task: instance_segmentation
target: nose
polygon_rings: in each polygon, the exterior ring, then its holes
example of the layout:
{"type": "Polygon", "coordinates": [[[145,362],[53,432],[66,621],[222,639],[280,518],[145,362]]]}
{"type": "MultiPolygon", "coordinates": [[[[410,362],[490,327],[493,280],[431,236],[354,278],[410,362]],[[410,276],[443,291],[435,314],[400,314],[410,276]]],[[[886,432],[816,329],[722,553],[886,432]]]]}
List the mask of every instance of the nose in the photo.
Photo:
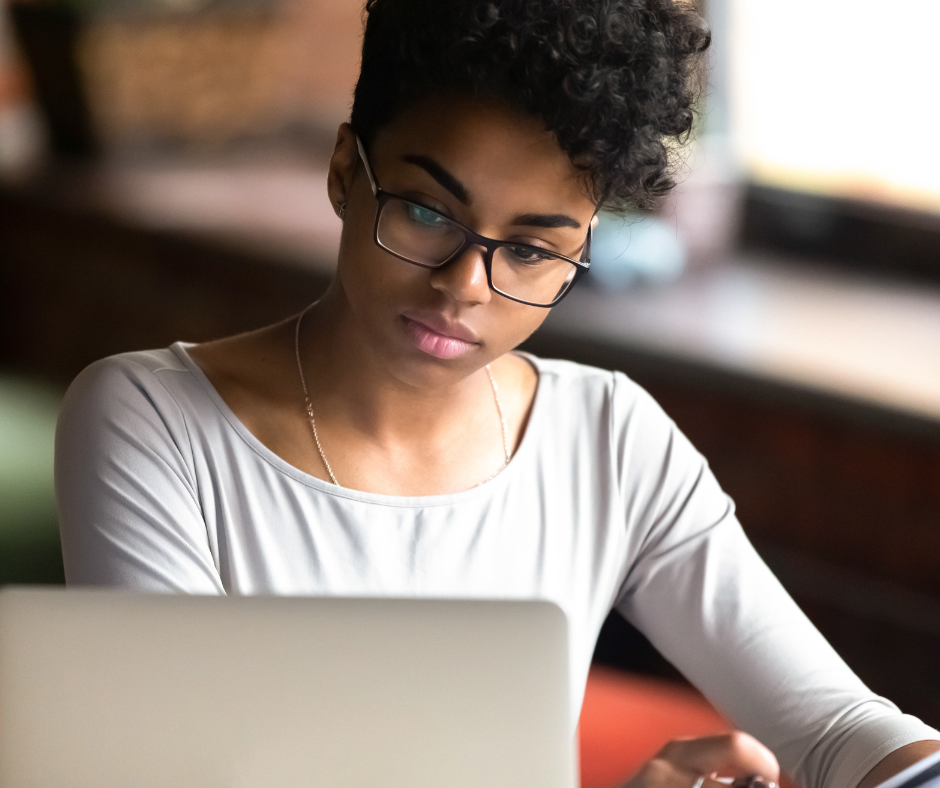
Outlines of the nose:
{"type": "Polygon", "coordinates": [[[489,287],[484,258],[485,251],[480,246],[470,245],[443,267],[431,270],[430,283],[433,288],[448,295],[457,301],[470,304],[479,304],[488,302],[493,294],[489,287]]]}

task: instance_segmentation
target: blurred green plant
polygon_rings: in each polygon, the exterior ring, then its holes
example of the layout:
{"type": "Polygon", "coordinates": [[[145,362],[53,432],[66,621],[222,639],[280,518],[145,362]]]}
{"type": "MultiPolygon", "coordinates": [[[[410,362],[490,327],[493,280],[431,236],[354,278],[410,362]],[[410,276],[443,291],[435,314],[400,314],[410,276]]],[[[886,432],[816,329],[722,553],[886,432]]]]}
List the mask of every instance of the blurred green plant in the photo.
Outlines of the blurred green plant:
{"type": "Polygon", "coordinates": [[[42,384],[19,377],[0,374],[0,583],[54,583],[63,581],[62,561],[54,494],[53,475],[54,437],[57,414],[61,398],[60,393],[42,384]]]}

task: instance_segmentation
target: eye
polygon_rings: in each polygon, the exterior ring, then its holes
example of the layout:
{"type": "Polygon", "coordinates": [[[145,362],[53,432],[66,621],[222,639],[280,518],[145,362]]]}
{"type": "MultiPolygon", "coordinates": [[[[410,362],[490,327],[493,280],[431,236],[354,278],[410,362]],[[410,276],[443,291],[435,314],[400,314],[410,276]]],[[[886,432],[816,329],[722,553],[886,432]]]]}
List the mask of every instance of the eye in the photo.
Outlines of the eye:
{"type": "Polygon", "coordinates": [[[535,247],[523,246],[505,246],[504,250],[512,261],[529,266],[537,265],[547,261],[557,259],[552,253],[544,253],[535,247]]]}
{"type": "Polygon", "coordinates": [[[431,228],[435,228],[447,226],[448,222],[436,212],[432,210],[413,203],[406,203],[406,212],[408,217],[411,222],[421,227],[431,228]]]}

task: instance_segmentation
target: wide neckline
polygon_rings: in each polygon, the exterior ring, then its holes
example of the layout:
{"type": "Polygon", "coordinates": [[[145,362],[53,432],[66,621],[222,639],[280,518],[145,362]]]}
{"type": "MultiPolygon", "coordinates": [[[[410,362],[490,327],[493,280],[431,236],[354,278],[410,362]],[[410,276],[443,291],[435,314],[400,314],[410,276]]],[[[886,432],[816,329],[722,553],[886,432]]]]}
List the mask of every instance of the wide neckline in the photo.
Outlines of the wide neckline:
{"type": "Polygon", "coordinates": [[[243,423],[231,409],[200,367],[187,351],[196,343],[176,342],[170,348],[195,378],[228,424],[254,453],[277,470],[304,485],[332,496],[370,504],[403,508],[421,508],[450,505],[492,493],[508,484],[520,465],[524,465],[534,442],[533,434],[541,418],[545,374],[538,357],[521,351],[515,351],[532,364],[538,375],[536,390],[525,430],[517,450],[509,462],[496,476],[482,484],[460,492],[425,496],[398,496],[366,492],[336,485],[306,473],[285,460],[262,443],[243,423]]]}

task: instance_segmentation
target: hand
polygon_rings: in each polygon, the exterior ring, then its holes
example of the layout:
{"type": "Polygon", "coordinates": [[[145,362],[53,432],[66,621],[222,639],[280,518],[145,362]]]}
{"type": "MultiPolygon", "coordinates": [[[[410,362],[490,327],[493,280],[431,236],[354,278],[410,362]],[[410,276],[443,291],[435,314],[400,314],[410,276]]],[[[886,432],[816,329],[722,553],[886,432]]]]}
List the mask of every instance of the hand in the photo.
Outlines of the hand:
{"type": "Polygon", "coordinates": [[[695,788],[700,777],[705,781],[697,788],[728,788],[727,782],[718,781],[718,777],[739,780],[758,775],[766,782],[779,782],[779,766],[773,754],[758,741],[746,733],[737,731],[726,734],[692,739],[673,740],[667,744],[626,784],[625,788],[695,788]]]}

